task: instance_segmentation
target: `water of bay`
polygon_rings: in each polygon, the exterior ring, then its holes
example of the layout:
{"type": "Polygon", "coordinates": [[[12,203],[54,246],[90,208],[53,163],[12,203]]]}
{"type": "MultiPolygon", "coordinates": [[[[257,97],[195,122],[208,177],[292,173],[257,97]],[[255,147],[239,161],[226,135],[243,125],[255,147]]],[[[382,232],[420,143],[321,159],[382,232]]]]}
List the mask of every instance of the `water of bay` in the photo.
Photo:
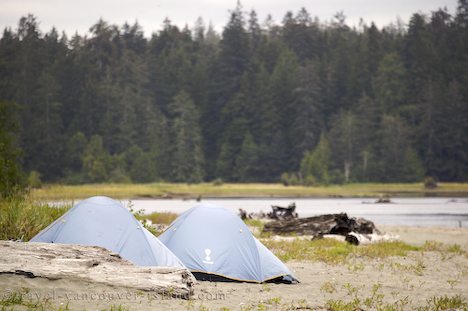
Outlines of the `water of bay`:
{"type": "MultiPolygon", "coordinates": [[[[296,210],[300,217],[306,217],[323,214],[345,212],[351,217],[363,217],[373,221],[377,224],[414,226],[463,227],[468,227],[468,199],[464,198],[392,198],[393,203],[383,204],[375,204],[376,199],[368,198],[363,199],[357,198],[336,198],[331,199],[305,198],[283,198],[239,199],[203,199],[200,203],[193,200],[169,199],[139,199],[130,201],[134,210],[141,210],[145,213],[160,212],[173,212],[179,214],[198,204],[214,204],[223,206],[237,213],[240,207],[250,213],[269,212],[272,205],[286,206],[292,202],[296,202],[296,210]]],[[[122,200],[124,204],[128,205],[129,200],[122,200]]]]}

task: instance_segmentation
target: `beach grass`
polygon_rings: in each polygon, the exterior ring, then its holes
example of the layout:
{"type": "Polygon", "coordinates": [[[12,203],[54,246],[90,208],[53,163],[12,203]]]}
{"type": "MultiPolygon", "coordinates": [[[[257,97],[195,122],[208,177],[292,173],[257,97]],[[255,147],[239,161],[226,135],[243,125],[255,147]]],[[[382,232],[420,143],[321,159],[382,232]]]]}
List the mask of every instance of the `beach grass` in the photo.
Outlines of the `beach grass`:
{"type": "Polygon", "coordinates": [[[11,291],[7,289],[5,292],[1,292],[0,303],[0,310],[40,310],[63,311],[69,311],[69,301],[65,303],[61,303],[56,305],[51,299],[46,297],[42,298],[39,298],[36,293],[31,292],[28,288],[23,288],[20,290],[13,290],[11,291]]]}
{"type": "MultiPolygon", "coordinates": [[[[436,252],[441,253],[442,257],[450,255],[460,255],[464,256],[468,253],[457,244],[445,244],[432,241],[428,241],[424,244],[420,246],[411,245],[401,241],[386,241],[365,245],[356,246],[348,243],[333,239],[324,239],[308,240],[299,238],[295,238],[291,240],[277,240],[269,238],[264,238],[260,240],[277,256],[284,261],[296,260],[317,261],[333,265],[349,263],[351,258],[378,259],[382,259],[397,256],[403,257],[408,255],[408,252],[436,252]]],[[[417,270],[417,266],[410,266],[411,270],[417,270]]]]}
{"type": "Polygon", "coordinates": [[[221,184],[211,183],[190,184],[180,183],[119,184],[105,183],[101,184],[67,185],[53,184],[46,185],[39,189],[31,190],[30,197],[36,200],[67,200],[80,199],[98,195],[103,195],[118,199],[135,198],[187,198],[210,197],[338,197],[377,197],[382,195],[421,197],[425,196],[468,197],[468,183],[440,183],[436,189],[425,189],[423,183],[394,183],[390,184],[374,183],[364,183],[310,187],[302,186],[285,186],[281,184],[249,183],[242,184],[226,183],[221,184]]]}
{"type": "Polygon", "coordinates": [[[136,219],[142,220],[146,219],[150,221],[154,224],[159,224],[168,225],[172,223],[179,215],[175,213],[169,212],[153,212],[155,213],[148,214],[144,214],[136,215],[136,219]]]}
{"type": "MultiPolygon", "coordinates": [[[[348,301],[340,299],[331,299],[326,302],[326,310],[333,311],[343,311],[366,310],[370,309],[373,310],[401,311],[410,309],[408,305],[408,297],[388,303],[383,302],[384,295],[375,293],[372,295],[364,299],[356,296],[348,301]]],[[[434,296],[427,300],[425,305],[415,308],[410,308],[419,311],[431,311],[454,310],[467,310],[468,305],[463,297],[459,295],[450,296],[444,295],[446,296],[434,296]]]]}
{"type": "Polygon", "coordinates": [[[62,215],[70,208],[70,205],[64,205],[57,207],[44,203],[36,202],[26,198],[12,198],[14,199],[0,201],[0,240],[17,240],[28,241],[43,229],[62,215]]]}
{"type": "Polygon", "coordinates": [[[413,246],[400,241],[388,242],[381,242],[368,245],[355,246],[348,243],[332,239],[305,240],[297,238],[290,241],[281,241],[270,239],[262,239],[262,242],[277,256],[284,261],[297,260],[318,261],[333,265],[338,264],[345,264],[351,256],[378,259],[394,256],[406,256],[409,251],[419,251],[424,249],[421,247],[413,246]]]}

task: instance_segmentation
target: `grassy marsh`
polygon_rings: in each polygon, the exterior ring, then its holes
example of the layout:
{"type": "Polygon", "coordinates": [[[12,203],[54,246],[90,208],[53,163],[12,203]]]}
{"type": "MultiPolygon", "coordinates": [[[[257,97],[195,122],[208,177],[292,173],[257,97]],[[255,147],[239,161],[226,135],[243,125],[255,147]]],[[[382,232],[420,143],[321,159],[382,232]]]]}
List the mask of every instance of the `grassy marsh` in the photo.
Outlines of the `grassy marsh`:
{"type": "Polygon", "coordinates": [[[212,183],[189,184],[175,183],[122,184],[115,184],[107,183],[105,184],[65,185],[52,184],[31,191],[31,198],[39,200],[68,200],[84,198],[96,195],[105,195],[116,199],[129,198],[173,198],[222,197],[374,197],[384,194],[396,196],[468,196],[468,183],[440,183],[436,189],[427,190],[422,183],[400,183],[388,184],[366,183],[308,187],[302,186],[285,186],[281,184],[261,184],[257,183],[243,184],[233,184],[227,183],[219,185],[212,183]]]}

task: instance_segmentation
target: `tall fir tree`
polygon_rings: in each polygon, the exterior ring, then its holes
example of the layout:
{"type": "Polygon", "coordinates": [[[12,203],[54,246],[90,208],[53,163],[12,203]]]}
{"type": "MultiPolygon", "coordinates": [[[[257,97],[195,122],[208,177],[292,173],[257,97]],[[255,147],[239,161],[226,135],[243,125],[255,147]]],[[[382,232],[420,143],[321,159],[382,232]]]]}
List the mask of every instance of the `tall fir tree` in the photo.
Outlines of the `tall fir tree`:
{"type": "Polygon", "coordinates": [[[172,165],[172,177],[173,181],[194,183],[202,181],[204,176],[204,160],[202,148],[202,140],[199,122],[199,113],[188,93],[181,90],[173,99],[170,105],[170,110],[173,117],[171,132],[172,132],[174,145],[172,165]]]}

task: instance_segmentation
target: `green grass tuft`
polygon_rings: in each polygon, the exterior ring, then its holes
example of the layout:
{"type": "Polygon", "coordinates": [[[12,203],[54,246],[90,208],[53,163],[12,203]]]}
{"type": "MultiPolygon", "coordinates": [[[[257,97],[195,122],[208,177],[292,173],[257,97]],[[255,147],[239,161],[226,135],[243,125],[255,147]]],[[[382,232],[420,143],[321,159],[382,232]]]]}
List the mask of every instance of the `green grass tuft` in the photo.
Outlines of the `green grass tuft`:
{"type": "Polygon", "coordinates": [[[395,241],[393,242],[382,242],[369,245],[363,246],[357,248],[357,253],[362,256],[373,258],[383,258],[393,256],[406,256],[409,251],[418,251],[422,248],[410,245],[400,241],[395,241]]]}
{"type": "Polygon", "coordinates": [[[418,309],[418,311],[429,311],[452,310],[468,310],[468,304],[462,296],[456,295],[457,296],[447,297],[449,296],[437,297],[435,296],[427,300],[427,305],[418,309]]]}
{"type": "Polygon", "coordinates": [[[69,303],[63,304],[63,303],[57,306],[52,303],[49,299],[31,299],[31,295],[28,294],[28,289],[23,289],[21,290],[8,292],[8,294],[4,294],[0,301],[0,310],[17,310],[15,307],[20,307],[18,310],[40,310],[63,311],[69,311],[69,303]]]}
{"type": "Polygon", "coordinates": [[[277,255],[280,259],[285,261],[294,260],[305,260],[320,261],[329,264],[341,264],[346,263],[350,255],[357,257],[378,258],[384,258],[392,256],[406,256],[408,251],[417,251],[421,248],[401,242],[382,242],[369,245],[360,246],[356,246],[343,242],[331,239],[324,239],[309,241],[307,240],[295,239],[291,241],[276,241],[267,239],[262,241],[265,245],[277,255]]]}
{"type": "Polygon", "coordinates": [[[446,254],[444,253],[455,255],[466,255],[467,253],[460,245],[456,244],[451,244],[447,245],[440,242],[434,241],[426,241],[423,245],[421,250],[424,251],[432,251],[439,252],[442,254],[446,254]]]}
{"type": "Polygon", "coordinates": [[[146,219],[150,220],[153,224],[163,224],[168,225],[172,223],[179,215],[175,213],[169,212],[155,212],[150,214],[136,215],[137,219],[141,220],[142,219],[146,219]]]}
{"type": "Polygon", "coordinates": [[[33,202],[28,199],[18,198],[15,198],[4,201],[0,201],[0,240],[19,240],[28,241],[43,229],[64,214],[70,207],[66,206],[55,207],[44,203],[33,202]]]}
{"type": "Polygon", "coordinates": [[[351,311],[360,310],[361,308],[361,303],[360,299],[356,298],[349,302],[346,302],[342,300],[332,300],[332,299],[327,301],[326,306],[327,310],[334,311],[351,311]]]}

